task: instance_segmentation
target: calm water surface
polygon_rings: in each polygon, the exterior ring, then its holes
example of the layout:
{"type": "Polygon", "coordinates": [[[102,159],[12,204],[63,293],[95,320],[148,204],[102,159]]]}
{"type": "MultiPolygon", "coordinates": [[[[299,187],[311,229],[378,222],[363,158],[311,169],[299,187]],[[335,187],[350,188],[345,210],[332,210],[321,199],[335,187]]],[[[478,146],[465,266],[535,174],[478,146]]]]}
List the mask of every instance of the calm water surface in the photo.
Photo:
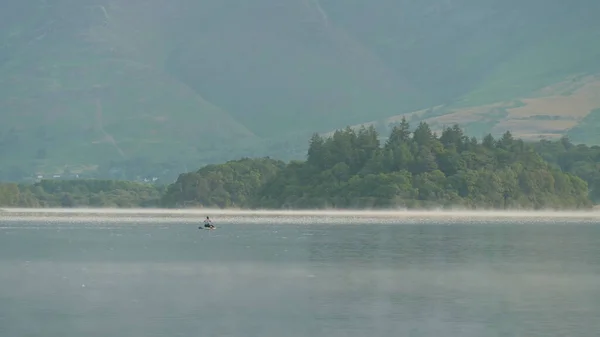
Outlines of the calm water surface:
{"type": "Polygon", "coordinates": [[[46,223],[26,221],[0,222],[0,336],[43,336],[48,337],[97,336],[329,336],[529,336],[596,336],[600,328],[600,223],[555,221],[466,223],[438,223],[431,221],[360,225],[338,224],[292,224],[220,223],[216,231],[198,230],[194,223],[155,223],[149,221],[136,223],[46,223]]]}

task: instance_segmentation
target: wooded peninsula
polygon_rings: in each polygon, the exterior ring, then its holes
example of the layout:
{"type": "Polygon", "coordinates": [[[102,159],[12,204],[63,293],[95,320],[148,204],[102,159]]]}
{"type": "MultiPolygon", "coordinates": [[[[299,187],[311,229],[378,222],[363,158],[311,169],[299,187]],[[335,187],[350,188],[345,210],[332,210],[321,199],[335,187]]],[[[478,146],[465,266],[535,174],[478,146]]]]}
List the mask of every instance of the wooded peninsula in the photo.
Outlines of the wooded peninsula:
{"type": "Polygon", "coordinates": [[[600,202],[600,146],[575,145],[565,137],[555,141],[526,142],[515,138],[508,131],[497,140],[489,134],[481,140],[467,136],[458,125],[446,128],[438,135],[423,121],[413,130],[404,118],[382,143],[375,127],[347,128],[337,131],[328,138],[315,133],[310,140],[306,160],[285,162],[269,158],[246,158],[203,167],[194,172],[181,173],[175,183],[165,186],[125,181],[97,180],[44,180],[31,184],[0,183],[0,207],[35,207],[198,208],[292,209],[389,209],[394,208],[423,209],[459,207],[465,209],[557,209],[589,209],[600,202]]]}

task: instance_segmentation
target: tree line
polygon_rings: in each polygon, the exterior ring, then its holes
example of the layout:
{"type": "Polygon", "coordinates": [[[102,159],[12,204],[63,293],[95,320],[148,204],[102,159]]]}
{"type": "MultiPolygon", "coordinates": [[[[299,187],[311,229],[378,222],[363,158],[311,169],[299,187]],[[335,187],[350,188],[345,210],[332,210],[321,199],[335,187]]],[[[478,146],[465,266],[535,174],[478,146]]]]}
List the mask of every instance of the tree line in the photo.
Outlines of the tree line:
{"type": "Polygon", "coordinates": [[[286,163],[268,158],[253,159],[245,158],[218,165],[210,165],[197,171],[180,175],[176,182],[168,187],[161,201],[165,207],[222,207],[292,209],[331,208],[416,208],[461,207],[471,209],[578,209],[591,207],[594,202],[600,202],[600,147],[571,144],[568,139],[530,143],[514,138],[508,130],[498,140],[489,134],[481,140],[467,136],[458,125],[445,128],[438,137],[426,122],[421,122],[412,132],[408,122],[404,118],[401,123],[393,128],[388,138],[382,143],[375,127],[363,127],[357,130],[348,127],[337,131],[329,138],[315,133],[310,140],[306,160],[286,163]]]}
{"type": "Polygon", "coordinates": [[[348,127],[327,138],[315,133],[310,139],[306,159],[286,162],[270,158],[246,158],[205,166],[197,171],[182,173],[173,184],[162,186],[126,181],[104,180],[46,180],[33,184],[0,184],[0,207],[157,207],[178,208],[193,207],[296,209],[348,208],[423,208],[458,207],[472,209],[584,209],[600,202],[600,146],[573,145],[566,137],[556,141],[525,142],[512,136],[508,131],[497,139],[489,135],[480,140],[466,135],[458,125],[445,128],[440,135],[432,131],[427,123],[421,121],[413,131],[404,118],[383,141],[374,127],[363,127],[357,130],[348,127]]]}
{"type": "Polygon", "coordinates": [[[83,180],[43,180],[37,183],[31,184],[0,183],[0,207],[47,208],[64,208],[83,207],[106,208],[119,208],[160,207],[164,188],[159,186],[128,181],[81,179],[83,180]]]}

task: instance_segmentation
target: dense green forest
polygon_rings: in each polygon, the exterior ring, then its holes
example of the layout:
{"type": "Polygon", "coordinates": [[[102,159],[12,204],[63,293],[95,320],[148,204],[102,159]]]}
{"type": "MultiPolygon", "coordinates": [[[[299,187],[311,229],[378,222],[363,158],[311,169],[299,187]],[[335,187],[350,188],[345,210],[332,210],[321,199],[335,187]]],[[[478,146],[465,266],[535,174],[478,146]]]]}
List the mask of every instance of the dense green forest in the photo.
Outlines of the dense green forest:
{"type": "Polygon", "coordinates": [[[287,164],[267,158],[230,161],[224,164],[208,166],[196,172],[182,174],[176,182],[169,186],[163,198],[163,205],[169,207],[203,206],[208,207],[273,208],[303,209],[308,208],[386,208],[395,207],[418,208],[456,207],[494,209],[571,209],[586,208],[600,201],[600,148],[571,144],[565,137],[559,141],[543,141],[531,144],[515,138],[508,131],[498,140],[489,135],[482,140],[467,137],[459,126],[447,127],[439,136],[431,130],[427,123],[421,122],[412,133],[408,122],[404,120],[394,128],[383,145],[374,127],[336,131],[332,137],[324,138],[316,134],[311,138],[306,161],[292,161],[287,164]]]}
{"type": "Polygon", "coordinates": [[[30,185],[5,184],[0,186],[0,206],[17,207],[163,207],[172,208],[195,207],[296,209],[319,208],[424,208],[457,207],[472,209],[584,209],[600,203],[600,146],[573,145],[566,137],[556,141],[543,140],[536,143],[528,143],[514,138],[508,130],[498,140],[489,135],[480,140],[468,137],[458,125],[444,129],[439,136],[423,121],[413,131],[405,119],[400,124],[394,127],[388,137],[382,140],[374,127],[338,130],[330,138],[314,134],[310,141],[306,160],[285,162],[269,158],[244,158],[217,165],[208,165],[195,172],[182,173],[175,182],[166,187],[123,181],[99,180],[46,180],[30,185]]]}

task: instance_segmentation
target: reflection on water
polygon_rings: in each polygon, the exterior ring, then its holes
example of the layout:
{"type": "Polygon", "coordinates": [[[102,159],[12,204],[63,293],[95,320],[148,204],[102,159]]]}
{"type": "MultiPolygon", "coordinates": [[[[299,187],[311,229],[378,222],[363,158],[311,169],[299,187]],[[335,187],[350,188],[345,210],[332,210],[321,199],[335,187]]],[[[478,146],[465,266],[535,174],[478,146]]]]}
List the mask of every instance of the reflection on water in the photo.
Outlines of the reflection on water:
{"type": "Polygon", "coordinates": [[[383,336],[594,336],[600,327],[600,223],[539,223],[497,222],[492,224],[415,222],[357,225],[221,223],[217,231],[199,231],[194,224],[137,223],[133,224],[105,223],[101,225],[16,222],[0,225],[0,336],[38,335],[67,337],[76,336],[383,336]]]}

